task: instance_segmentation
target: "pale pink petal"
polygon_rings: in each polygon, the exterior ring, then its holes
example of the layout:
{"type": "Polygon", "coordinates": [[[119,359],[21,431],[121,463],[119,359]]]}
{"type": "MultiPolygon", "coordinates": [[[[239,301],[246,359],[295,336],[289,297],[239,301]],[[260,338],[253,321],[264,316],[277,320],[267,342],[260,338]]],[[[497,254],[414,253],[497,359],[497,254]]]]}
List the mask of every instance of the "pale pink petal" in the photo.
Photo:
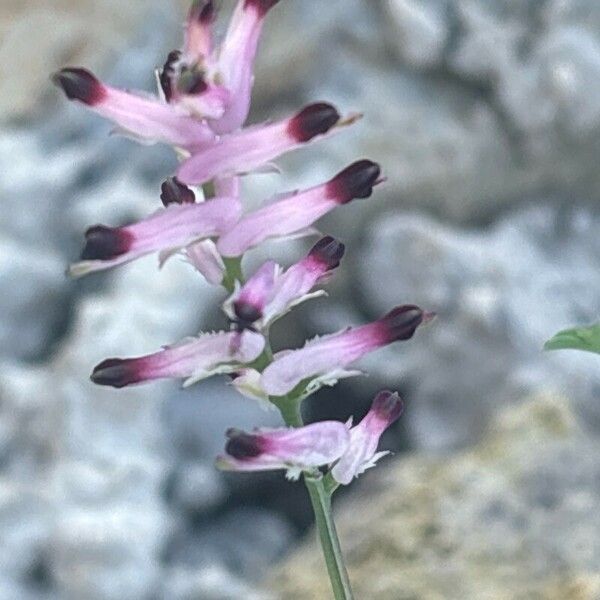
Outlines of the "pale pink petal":
{"type": "Polygon", "coordinates": [[[208,283],[215,285],[221,285],[225,271],[225,266],[222,259],[217,250],[214,241],[208,239],[191,244],[185,249],[184,253],[188,262],[200,273],[204,276],[208,283]]]}
{"type": "Polygon", "coordinates": [[[367,469],[373,467],[378,459],[388,453],[384,452],[376,453],[380,438],[384,431],[398,419],[403,409],[403,404],[397,393],[385,391],[377,395],[369,412],[361,422],[350,430],[350,445],[344,454],[334,466],[331,471],[333,477],[338,483],[346,485],[367,469]]]}
{"type": "Polygon", "coordinates": [[[241,127],[246,120],[250,108],[251,94],[254,77],[254,62],[265,17],[270,8],[276,4],[279,0],[239,0],[232,16],[228,30],[218,55],[217,60],[220,74],[225,84],[231,91],[231,99],[223,116],[218,120],[211,123],[213,130],[220,134],[229,133],[241,127]]]}
{"type": "Polygon", "coordinates": [[[405,305],[396,308],[379,320],[369,324],[312,340],[300,349],[289,352],[269,365],[264,371],[261,378],[261,385],[268,394],[274,396],[282,396],[290,392],[300,383],[310,379],[343,369],[371,351],[395,341],[409,339],[424,320],[431,318],[429,314],[424,313],[420,308],[413,305],[405,305]]]}
{"type": "Polygon", "coordinates": [[[188,14],[185,31],[184,46],[184,51],[187,57],[195,59],[206,57],[211,53],[213,37],[213,26],[216,16],[216,9],[214,0],[193,0],[191,7],[188,14]]]}
{"type": "Polygon", "coordinates": [[[289,195],[282,199],[267,204],[256,211],[246,215],[229,231],[218,240],[218,251],[224,256],[240,256],[246,251],[271,238],[291,236],[305,230],[326,214],[341,204],[345,204],[355,198],[366,198],[371,195],[373,188],[380,180],[380,169],[377,164],[367,160],[362,160],[354,163],[339,173],[334,178],[327,182],[304,191],[289,195]]]}
{"type": "Polygon", "coordinates": [[[90,228],[86,233],[86,243],[80,261],[71,266],[71,275],[78,276],[91,272],[105,269],[134,260],[146,254],[182,248],[196,241],[217,235],[230,228],[238,220],[241,213],[241,206],[239,200],[234,198],[216,198],[206,202],[190,204],[171,204],[143,220],[128,226],[114,228],[98,225],[90,228]]]}
{"type": "Polygon", "coordinates": [[[236,290],[224,304],[224,309],[230,318],[242,324],[250,325],[261,318],[266,305],[272,295],[276,279],[280,273],[280,267],[273,261],[267,261],[254,273],[242,287],[236,290]]]}
{"type": "Polygon", "coordinates": [[[225,455],[218,457],[218,465],[225,469],[243,471],[254,471],[280,469],[311,469],[336,461],[346,450],[349,443],[349,433],[345,424],[335,421],[325,421],[298,428],[285,428],[266,430],[257,430],[251,433],[231,429],[227,434],[229,438],[225,448],[225,455]]]}
{"type": "Polygon", "coordinates": [[[79,68],[68,68],[60,71],[54,76],[54,80],[63,90],[69,99],[80,101],[93,111],[115,123],[119,129],[147,142],[163,142],[193,152],[208,146],[214,141],[214,134],[207,124],[179,112],[174,107],[155,98],[150,98],[116,89],[103,84],[87,70],[79,68]]]}
{"type": "Polygon", "coordinates": [[[194,154],[180,166],[177,175],[180,181],[189,184],[202,184],[219,176],[229,176],[250,173],[278,157],[305,144],[311,140],[353,122],[355,118],[343,120],[335,108],[329,104],[321,103],[308,106],[295,116],[276,123],[252,127],[221,137],[194,154]]]}
{"type": "Polygon", "coordinates": [[[91,378],[94,383],[118,388],[164,378],[187,379],[186,385],[214,374],[233,372],[242,365],[254,361],[264,350],[264,338],[260,334],[249,331],[239,332],[222,332],[202,335],[197,338],[188,338],[177,344],[150,355],[135,358],[121,359],[107,359],[94,368],[91,378]]]}

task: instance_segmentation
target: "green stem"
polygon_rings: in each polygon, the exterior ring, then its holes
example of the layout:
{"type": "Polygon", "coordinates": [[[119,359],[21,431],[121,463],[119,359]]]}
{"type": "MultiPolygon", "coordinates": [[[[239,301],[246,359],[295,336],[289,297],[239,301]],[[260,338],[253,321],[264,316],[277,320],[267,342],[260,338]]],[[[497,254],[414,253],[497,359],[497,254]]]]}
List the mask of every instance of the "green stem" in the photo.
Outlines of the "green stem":
{"type": "MultiPolygon", "coordinates": [[[[352,600],[353,597],[351,587],[333,517],[330,493],[326,490],[322,475],[317,471],[314,475],[305,473],[304,481],[308,491],[315,516],[316,527],[324,556],[335,600],[352,600]]],[[[277,404],[287,425],[295,427],[299,427],[303,425],[299,402],[293,398],[285,397],[277,404]]]]}
{"type": "Polygon", "coordinates": [[[336,600],[352,600],[353,596],[349,579],[346,569],[332,513],[331,498],[325,489],[322,477],[316,478],[305,475],[304,480],[309,493],[315,516],[316,524],[334,595],[336,600]]]}
{"type": "Polygon", "coordinates": [[[235,282],[238,281],[243,284],[243,275],[241,263],[242,261],[241,257],[237,257],[231,258],[223,257],[223,262],[225,266],[225,273],[223,279],[222,284],[229,293],[233,292],[235,288],[235,282]]]}

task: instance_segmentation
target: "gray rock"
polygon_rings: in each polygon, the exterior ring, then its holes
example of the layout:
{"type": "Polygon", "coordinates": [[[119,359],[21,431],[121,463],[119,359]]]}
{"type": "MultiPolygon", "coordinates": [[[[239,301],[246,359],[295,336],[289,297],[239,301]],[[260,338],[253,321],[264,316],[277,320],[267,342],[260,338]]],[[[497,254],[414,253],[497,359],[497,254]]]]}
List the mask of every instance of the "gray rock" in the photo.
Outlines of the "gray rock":
{"type": "Polygon", "coordinates": [[[258,590],[242,580],[229,571],[219,566],[211,565],[204,568],[175,568],[168,571],[162,597],[165,600],[209,600],[272,600],[272,595],[258,590]]]}
{"type": "Polygon", "coordinates": [[[222,478],[212,462],[203,462],[187,460],[177,466],[173,478],[171,493],[172,498],[171,503],[173,509],[180,513],[195,516],[204,514],[215,508],[226,499],[226,488],[222,478]]]}
{"type": "Polygon", "coordinates": [[[438,448],[469,442],[478,436],[495,407],[512,391],[542,388],[568,389],[580,416],[591,428],[598,428],[598,412],[595,397],[599,384],[592,356],[575,353],[542,353],[543,342],[563,327],[596,319],[600,306],[595,266],[600,258],[600,250],[595,233],[599,217],[586,210],[563,211],[542,205],[510,215],[485,232],[451,229],[421,215],[388,215],[372,225],[359,271],[360,300],[375,318],[401,302],[411,301],[438,312],[438,319],[407,343],[393,345],[364,360],[365,369],[383,385],[398,386],[408,382],[414,387],[407,416],[410,431],[418,445],[438,448]]]}
{"type": "Polygon", "coordinates": [[[280,558],[289,547],[294,535],[287,521],[278,515],[256,508],[238,508],[214,520],[204,528],[188,536],[184,531],[182,539],[174,539],[171,562],[184,567],[193,567],[201,570],[211,565],[222,565],[235,574],[247,580],[257,581],[265,574],[267,567],[280,558]]]}
{"type": "MultiPolygon", "coordinates": [[[[550,396],[537,396],[518,408],[506,409],[492,424],[481,444],[468,453],[398,459],[365,476],[359,494],[340,507],[336,518],[356,596],[378,600],[402,598],[466,598],[563,600],[594,600],[600,593],[597,562],[600,558],[600,521],[596,509],[600,496],[597,457],[600,446],[597,439],[586,435],[576,425],[565,400],[550,396]]],[[[308,599],[328,597],[329,585],[319,550],[312,539],[272,576],[268,588],[282,598],[308,599]]]]}

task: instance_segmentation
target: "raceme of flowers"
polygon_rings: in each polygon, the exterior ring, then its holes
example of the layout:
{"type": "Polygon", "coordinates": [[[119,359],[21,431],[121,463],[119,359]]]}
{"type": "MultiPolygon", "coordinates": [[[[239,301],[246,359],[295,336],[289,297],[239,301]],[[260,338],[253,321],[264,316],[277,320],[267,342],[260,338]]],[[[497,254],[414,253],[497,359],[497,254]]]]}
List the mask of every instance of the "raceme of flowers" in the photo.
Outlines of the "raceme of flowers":
{"type": "MultiPolygon", "coordinates": [[[[268,327],[300,303],[325,293],[321,288],[332,276],[344,257],[344,244],[328,235],[320,238],[306,255],[287,268],[269,260],[245,281],[240,268],[245,253],[268,239],[315,235],[314,225],[321,217],[355,199],[367,199],[383,178],[378,164],[365,158],[357,161],[310,188],[277,196],[256,210],[246,213],[240,191],[240,177],[272,168],[272,162],[284,154],[339,132],[359,119],[357,114],[342,115],[335,106],[324,102],[311,103],[289,116],[260,125],[245,126],[250,106],[255,58],[265,18],[279,0],[239,0],[221,44],[214,43],[215,4],[212,0],[195,0],[186,21],[183,48],[170,53],[157,75],[159,87],[157,96],[116,89],[82,68],[64,68],[53,77],[66,96],[112,122],[118,131],[146,143],[160,142],[172,145],[181,160],[178,170],[162,184],[160,196],[163,205],[145,219],[123,226],[95,225],[87,230],[81,258],[69,271],[75,276],[115,267],[155,252],[161,264],[175,254],[182,256],[212,285],[223,285],[229,293],[222,306],[231,326],[225,331],[202,333],[137,358],[108,358],[94,368],[91,378],[94,383],[118,388],[165,378],[182,379],[186,386],[213,375],[228,374],[236,388],[245,395],[279,407],[288,400],[298,402],[321,387],[360,372],[350,366],[367,354],[397,341],[410,339],[419,326],[434,316],[411,304],[400,305],[374,322],[313,339],[302,348],[271,354],[268,327]]],[[[402,402],[396,393],[385,391],[377,394],[367,415],[357,424],[326,421],[294,428],[259,429],[252,432],[229,430],[224,454],[217,459],[220,468],[243,471],[285,469],[290,477],[328,467],[335,483],[345,485],[387,453],[377,451],[380,435],[401,415],[402,402]]]]}

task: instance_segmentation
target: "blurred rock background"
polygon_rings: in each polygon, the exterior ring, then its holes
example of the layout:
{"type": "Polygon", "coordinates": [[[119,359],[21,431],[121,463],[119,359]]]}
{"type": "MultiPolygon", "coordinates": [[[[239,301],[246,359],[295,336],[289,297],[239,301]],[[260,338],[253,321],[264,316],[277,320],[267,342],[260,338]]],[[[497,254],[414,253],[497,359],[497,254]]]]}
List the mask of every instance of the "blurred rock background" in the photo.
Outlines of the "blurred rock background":
{"type": "MultiPolygon", "coordinates": [[[[599,169],[600,109],[600,4],[591,0],[283,0],[270,16],[257,75],[253,122],[285,114],[310,100],[331,100],[346,110],[364,110],[366,118],[350,132],[281,161],[282,176],[258,175],[245,182],[249,207],[277,192],[326,179],[354,159],[367,156],[381,162],[389,179],[370,200],[354,202],[320,227],[344,239],[349,252],[327,300],[317,300],[291,315],[273,331],[279,345],[299,345],[305,337],[379,316],[396,303],[414,301],[439,312],[439,320],[409,343],[390,347],[363,362],[370,375],[318,394],[306,408],[313,418],[363,416],[373,394],[384,386],[401,390],[409,404],[404,418],[385,438],[386,448],[440,457],[484,439],[498,409],[533,395],[561,391],[570,401],[572,447],[550,460],[544,444],[516,445],[513,456],[535,494],[559,493],[561,501],[518,496],[521,513],[537,515],[534,526],[554,532],[565,543],[551,548],[534,536],[528,547],[538,561],[551,557],[586,580],[580,587],[564,587],[562,598],[598,598],[598,580],[587,576],[599,551],[585,542],[599,527],[597,511],[585,509],[597,494],[600,375],[597,357],[574,353],[541,354],[542,342],[562,327],[596,320],[600,313],[599,169]]],[[[0,5],[0,376],[0,600],[27,599],[265,599],[279,592],[260,592],[260,581],[304,533],[311,519],[302,487],[284,483],[280,476],[223,476],[211,467],[227,427],[278,423],[275,416],[238,397],[217,379],[183,392],[169,383],[116,392],[92,386],[87,377],[93,365],[106,356],[141,354],[203,328],[223,325],[215,305],[220,296],[175,260],[158,273],[155,256],[110,273],[74,282],[63,276],[67,263],[77,257],[85,227],[96,222],[119,224],[146,214],[157,206],[159,185],[176,164],[168,148],[140,146],[109,134],[107,123],[65,102],[48,82],[51,71],[68,64],[88,65],[114,85],[152,90],[154,69],[179,42],[184,2],[93,0],[4,0],[0,5]]],[[[506,543],[499,551],[508,576],[495,579],[500,598],[532,597],[502,586],[518,568],[523,528],[505,526],[514,489],[497,482],[508,476],[494,460],[484,464],[502,507],[484,510],[487,488],[475,482],[467,489],[473,513],[463,512],[440,550],[454,577],[469,578],[469,586],[448,587],[427,578],[409,598],[480,597],[472,582],[486,574],[470,548],[454,553],[456,541],[491,526],[506,543]]],[[[353,506],[371,485],[401,502],[408,477],[436,499],[449,492],[430,471],[413,471],[396,457],[382,476],[370,474],[341,500],[353,506]]],[[[359,548],[367,531],[384,534],[383,511],[365,500],[364,520],[343,533],[350,549],[359,548]]],[[[414,551],[396,547],[393,565],[440,571],[419,543],[414,551]]],[[[286,588],[290,571],[269,588],[287,590],[286,598],[312,597],[302,574],[286,588]]],[[[302,249],[273,245],[268,251],[289,263],[302,249]]],[[[405,598],[383,583],[369,598],[405,598]]],[[[436,527],[433,516],[418,516],[424,527],[436,527]]],[[[257,250],[249,264],[265,256],[257,250]]],[[[226,13],[234,0],[223,0],[226,13]]]]}

